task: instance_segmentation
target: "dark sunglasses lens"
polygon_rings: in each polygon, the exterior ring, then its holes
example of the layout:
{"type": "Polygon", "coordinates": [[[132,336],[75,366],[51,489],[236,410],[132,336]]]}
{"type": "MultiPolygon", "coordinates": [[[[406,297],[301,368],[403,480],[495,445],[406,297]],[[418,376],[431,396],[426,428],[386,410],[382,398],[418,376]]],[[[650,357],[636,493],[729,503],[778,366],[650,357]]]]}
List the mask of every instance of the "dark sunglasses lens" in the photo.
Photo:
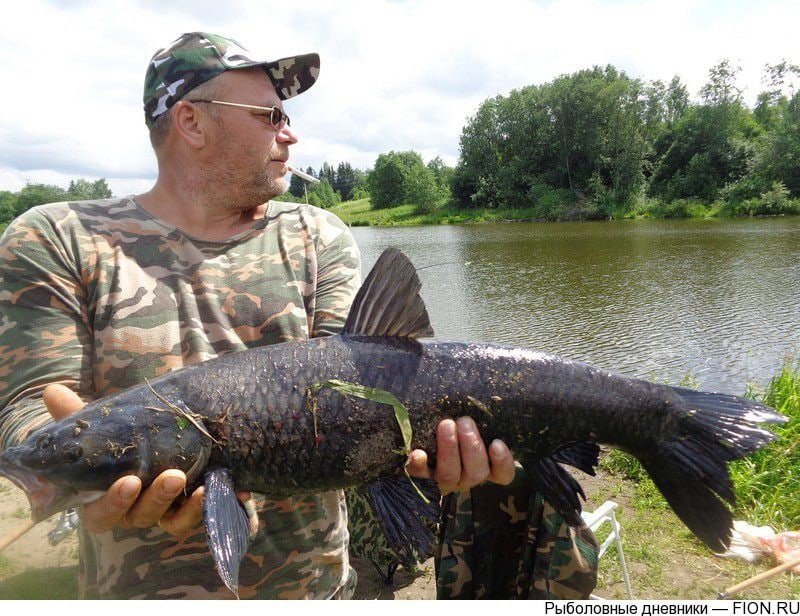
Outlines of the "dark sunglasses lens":
{"type": "Polygon", "coordinates": [[[270,118],[271,123],[276,127],[280,127],[284,120],[287,125],[290,124],[288,116],[279,109],[277,108],[273,108],[270,118]]]}

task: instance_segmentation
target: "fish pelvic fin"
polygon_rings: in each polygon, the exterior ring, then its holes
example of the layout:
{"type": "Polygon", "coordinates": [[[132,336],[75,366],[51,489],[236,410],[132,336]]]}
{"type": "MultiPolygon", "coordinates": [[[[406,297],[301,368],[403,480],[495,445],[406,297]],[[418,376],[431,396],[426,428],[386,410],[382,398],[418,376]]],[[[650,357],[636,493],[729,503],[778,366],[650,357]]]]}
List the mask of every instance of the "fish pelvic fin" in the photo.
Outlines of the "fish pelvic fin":
{"type": "Polygon", "coordinates": [[[732,505],[735,501],[734,489],[727,468],[727,462],[742,458],[775,440],[775,435],[757,426],[758,423],[781,423],[787,419],[769,408],[754,401],[732,395],[702,392],[675,387],[674,391],[683,401],[684,407],[680,412],[683,416],[678,438],[664,442],[653,452],[637,456],[675,513],[698,538],[715,552],[723,552],[731,542],[732,514],[725,501],[732,505]]]}
{"type": "Polygon", "coordinates": [[[216,468],[205,473],[205,491],[203,507],[204,521],[210,550],[220,577],[225,585],[238,598],[238,581],[240,565],[247,551],[250,533],[249,519],[244,507],[236,496],[233,479],[229,470],[224,468],[216,468]]]}
{"type": "Polygon", "coordinates": [[[386,336],[411,338],[432,337],[433,333],[426,307],[419,293],[421,284],[415,268],[407,256],[395,248],[389,248],[382,253],[359,290],[354,300],[341,334],[368,336],[386,336]]]}
{"type": "Polygon", "coordinates": [[[414,486],[407,476],[386,476],[365,486],[369,504],[381,526],[390,548],[397,553],[401,562],[408,563],[420,562],[432,556],[436,540],[433,529],[438,522],[440,513],[440,495],[436,482],[429,479],[414,479],[414,486]],[[424,502],[415,485],[427,499],[428,503],[424,502]]]}

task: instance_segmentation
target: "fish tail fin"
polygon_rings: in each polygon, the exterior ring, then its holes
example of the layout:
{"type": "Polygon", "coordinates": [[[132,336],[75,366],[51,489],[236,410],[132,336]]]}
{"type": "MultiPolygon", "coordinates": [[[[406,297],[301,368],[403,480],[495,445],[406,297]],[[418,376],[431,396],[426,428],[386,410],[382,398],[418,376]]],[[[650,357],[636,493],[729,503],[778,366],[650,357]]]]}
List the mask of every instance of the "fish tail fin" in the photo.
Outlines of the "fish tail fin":
{"type": "Polygon", "coordinates": [[[675,387],[674,391],[683,403],[683,408],[679,411],[681,423],[677,438],[660,443],[656,449],[637,456],[675,513],[699,539],[714,551],[724,551],[730,540],[732,521],[732,513],[724,501],[734,505],[735,497],[732,481],[727,469],[727,463],[753,453],[775,439],[775,435],[756,424],[782,422],[786,419],[769,408],[754,401],[731,395],[702,392],[675,387]]]}
{"type": "Polygon", "coordinates": [[[438,522],[440,510],[440,495],[435,481],[415,478],[413,486],[408,477],[400,476],[386,476],[366,486],[368,499],[377,519],[380,523],[388,543],[399,556],[402,562],[417,562],[432,556],[436,538],[431,528],[438,522]],[[428,502],[424,502],[416,488],[424,494],[428,502]]]}

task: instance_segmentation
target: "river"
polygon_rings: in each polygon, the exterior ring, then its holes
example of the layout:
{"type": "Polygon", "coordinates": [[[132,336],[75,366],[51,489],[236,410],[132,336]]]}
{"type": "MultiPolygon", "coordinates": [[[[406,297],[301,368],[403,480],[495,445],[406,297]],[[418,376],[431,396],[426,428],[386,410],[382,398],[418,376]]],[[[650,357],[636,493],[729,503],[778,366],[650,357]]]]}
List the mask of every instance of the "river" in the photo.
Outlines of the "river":
{"type": "Polygon", "coordinates": [[[766,384],[788,356],[798,357],[800,350],[800,217],[763,219],[480,224],[452,226],[364,227],[352,229],[362,253],[365,274],[385,247],[394,246],[404,251],[421,271],[422,291],[437,339],[486,341],[517,345],[585,362],[627,375],[676,384],[687,381],[704,389],[742,394],[748,383],[766,384]]]}

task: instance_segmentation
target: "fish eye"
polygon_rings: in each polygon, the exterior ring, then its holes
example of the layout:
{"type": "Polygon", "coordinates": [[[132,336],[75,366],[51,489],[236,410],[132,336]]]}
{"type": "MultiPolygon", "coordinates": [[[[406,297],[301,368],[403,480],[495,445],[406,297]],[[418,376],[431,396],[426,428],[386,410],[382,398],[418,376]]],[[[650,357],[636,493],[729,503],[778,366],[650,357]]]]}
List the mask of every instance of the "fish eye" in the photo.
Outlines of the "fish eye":
{"type": "Polygon", "coordinates": [[[69,463],[78,461],[81,457],[83,453],[81,445],[76,443],[72,443],[65,446],[63,450],[63,456],[65,461],[69,463]]]}
{"type": "Polygon", "coordinates": [[[52,437],[47,434],[41,434],[36,440],[35,446],[39,449],[48,449],[51,445],[53,441],[52,437]]]}

